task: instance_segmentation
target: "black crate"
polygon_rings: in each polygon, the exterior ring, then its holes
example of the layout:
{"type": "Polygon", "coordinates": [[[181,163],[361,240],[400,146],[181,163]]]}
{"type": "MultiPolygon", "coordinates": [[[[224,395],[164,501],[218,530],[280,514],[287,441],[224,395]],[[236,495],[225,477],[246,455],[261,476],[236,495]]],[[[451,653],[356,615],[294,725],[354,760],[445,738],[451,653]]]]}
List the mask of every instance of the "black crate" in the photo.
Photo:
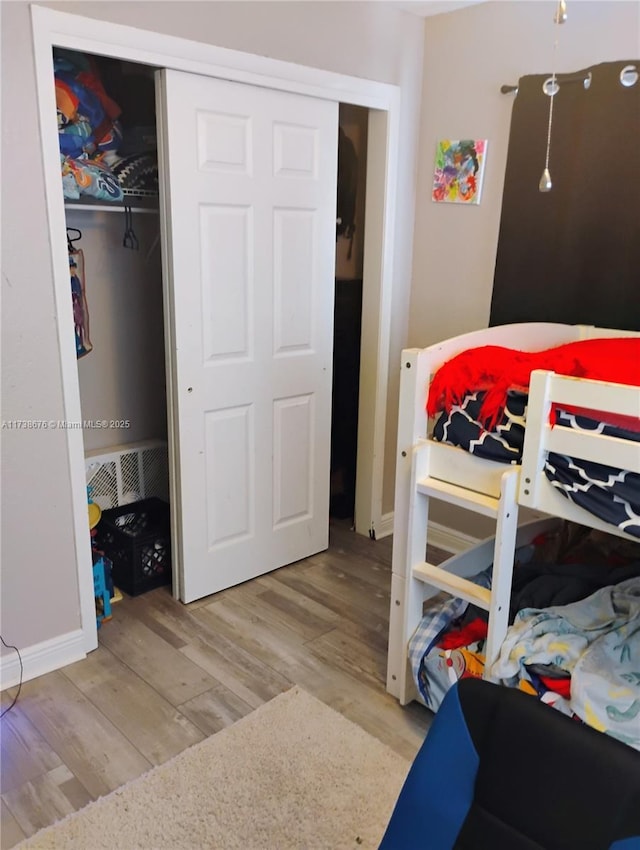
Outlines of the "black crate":
{"type": "Polygon", "coordinates": [[[162,585],[171,583],[171,553],[169,504],[155,497],[104,511],[97,528],[96,544],[112,562],[112,577],[115,585],[130,595],[135,596],[162,585]]]}

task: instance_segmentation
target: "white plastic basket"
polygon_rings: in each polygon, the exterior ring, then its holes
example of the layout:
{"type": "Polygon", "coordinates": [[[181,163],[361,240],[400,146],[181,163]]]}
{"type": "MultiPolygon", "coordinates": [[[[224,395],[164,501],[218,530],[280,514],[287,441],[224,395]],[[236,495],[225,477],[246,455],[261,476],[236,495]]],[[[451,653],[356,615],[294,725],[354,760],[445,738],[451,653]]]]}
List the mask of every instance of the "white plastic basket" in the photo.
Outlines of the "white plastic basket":
{"type": "Polygon", "coordinates": [[[167,442],[160,440],[149,440],[136,443],[117,446],[106,451],[102,450],[88,453],[85,458],[86,481],[91,498],[104,510],[138,501],[153,496],[169,501],[168,452],[167,442]]]}

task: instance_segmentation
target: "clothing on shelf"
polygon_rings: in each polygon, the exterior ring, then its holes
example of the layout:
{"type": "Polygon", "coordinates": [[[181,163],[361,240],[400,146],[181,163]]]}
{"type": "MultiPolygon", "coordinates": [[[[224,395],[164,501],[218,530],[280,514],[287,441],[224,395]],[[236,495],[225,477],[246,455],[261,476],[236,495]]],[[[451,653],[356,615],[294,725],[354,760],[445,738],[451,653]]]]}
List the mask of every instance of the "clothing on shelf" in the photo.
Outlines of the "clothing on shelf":
{"type": "MultiPolygon", "coordinates": [[[[109,71],[107,61],[69,50],[55,49],[54,54],[55,87],[63,192],[66,200],[75,200],[85,195],[104,201],[121,202],[126,195],[140,192],[158,193],[158,169],[154,124],[143,128],[138,127],[136,120],[130,109],[124,114],[119,104],[107,92],[103,83],[103,71],[109,71]],[[134,125],[127,130],[145,130],[139,133],[125,131],[124,124],[127,120],[134,125]],[[141,144],[139,150],[131,150],[136,140],[141,144]]],[[[153,104],[153,81],[147,81],[151,89],[144,89],[153,104]]]]}

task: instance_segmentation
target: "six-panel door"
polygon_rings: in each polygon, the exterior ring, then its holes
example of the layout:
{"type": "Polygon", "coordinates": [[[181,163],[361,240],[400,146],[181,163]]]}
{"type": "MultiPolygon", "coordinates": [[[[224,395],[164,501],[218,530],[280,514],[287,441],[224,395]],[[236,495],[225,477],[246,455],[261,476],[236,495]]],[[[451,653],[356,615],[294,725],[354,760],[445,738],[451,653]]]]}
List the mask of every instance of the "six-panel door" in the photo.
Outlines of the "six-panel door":
{"type": "Polygon", "coordinates": [[[172,279],[172,346],[178,497],[182,531],[180,596],[186,603],[322,550],[328,545],[328,522],[338,116],[338,103],[304,96],[167,70],[162,81],[169,194],[168,265],[172,279]]]}

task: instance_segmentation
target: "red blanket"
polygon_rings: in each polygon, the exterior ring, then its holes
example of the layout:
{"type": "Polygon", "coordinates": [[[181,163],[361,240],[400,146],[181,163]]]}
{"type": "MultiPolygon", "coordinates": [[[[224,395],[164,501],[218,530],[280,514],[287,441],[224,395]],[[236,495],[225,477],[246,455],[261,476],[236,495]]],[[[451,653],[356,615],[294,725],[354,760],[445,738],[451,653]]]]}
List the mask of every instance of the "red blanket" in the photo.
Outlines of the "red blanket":
{"type": "Polygon", "coordinates": [[[559,374],[640,386],[640,336],[584,340],[573,342],[538,352],[526,352],[499,346],[485,346],[467,350],[447,361],[434,375],[429,391],[426,410],[431,417],[443,410],[449,412],[454,404],[460,404],[468,391],[485,391],[486,395],[480,413],[485,426],[490,430],[500,421],[509,390],[528,391],[531,371],[538,369],[553,371],[559,374]]]}

